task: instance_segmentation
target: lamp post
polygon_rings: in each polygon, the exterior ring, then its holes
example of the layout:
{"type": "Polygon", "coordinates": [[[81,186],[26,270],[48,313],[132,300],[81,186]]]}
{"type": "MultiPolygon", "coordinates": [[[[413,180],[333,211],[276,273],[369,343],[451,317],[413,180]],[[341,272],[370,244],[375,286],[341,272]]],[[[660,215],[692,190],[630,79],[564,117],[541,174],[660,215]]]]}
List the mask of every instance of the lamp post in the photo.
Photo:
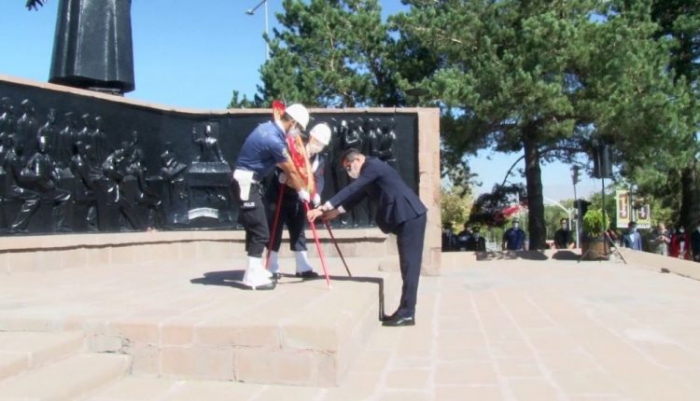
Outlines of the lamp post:
{"type": "MultiPolygon", "coordinates": [[[[265,6],[265,33],[269,38],[269,21],[268,4],[268,0],[261,0],[256,6],[246,11],[247,15],[253,16],[258,8],[263,5],[265,6]]],[[[269,56],[270,52],[269,48],[269,44],[266,39],[266,61],[269,60],[269,56]]]]}
{"type": "Polygon", "coordinates": [[[579,181],[579,173],[580,167],[576,165],[571,167],[572,173],[572,178],[574,194],[574,203],[576,207],[576,248],[580,247],[580,229],[579,229],[581,221],[581,210],[580,205],[577,198],[576,185],[579,181]]]}

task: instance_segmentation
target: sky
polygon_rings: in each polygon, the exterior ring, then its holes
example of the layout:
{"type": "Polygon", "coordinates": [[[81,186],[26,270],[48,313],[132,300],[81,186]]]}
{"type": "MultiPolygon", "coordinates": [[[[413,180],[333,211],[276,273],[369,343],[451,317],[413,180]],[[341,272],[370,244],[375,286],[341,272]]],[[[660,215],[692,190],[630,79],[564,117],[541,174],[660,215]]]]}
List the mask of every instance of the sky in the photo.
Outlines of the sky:
{"type": "MultiPolygon", "coordinates": [[[[136,90],[125,95],[130,98],[171,107],[207,110],[227,108],[234,89],[251,98],[260,82],[259,68],[265,62],[266,48],[262,36],[265,29],[265,5],[259,7],[253,16],[246,14],[246,10],[254,8],[261,0],[132,0],[132,21],[136,90]]],[[[0,6],[0,74],[44,82],[48,79],[56,20],[58,0],[48,0],[46,5],[37,11],[28,11],[24,6],[25,0],[1,0],[0,6]]],[[[509,168],[520,154],[505,155],[484,151],[469,161],[482,186],[474,188],[475,195],[490,191],[494,184],[502,182],[509,168]]],[[[574,195],[570,167],[556,162],[543,167],[544,197],[554,200],[572,199],[574,195]]],[[[581,197],[600,190],[600,181],[589,178],[582,171],[582,182],[577,185],[577,195],[581,197]]],[[[283,12],[281,0],[267,0],[269,32],[277,25],[275,14],[283,12]]],[[[385,16],[404,10],[400,0],[383,0],[382,5],[385,16]]],[[[524,177],[510,176],[510,182],[524,182],[524,177]]]]}

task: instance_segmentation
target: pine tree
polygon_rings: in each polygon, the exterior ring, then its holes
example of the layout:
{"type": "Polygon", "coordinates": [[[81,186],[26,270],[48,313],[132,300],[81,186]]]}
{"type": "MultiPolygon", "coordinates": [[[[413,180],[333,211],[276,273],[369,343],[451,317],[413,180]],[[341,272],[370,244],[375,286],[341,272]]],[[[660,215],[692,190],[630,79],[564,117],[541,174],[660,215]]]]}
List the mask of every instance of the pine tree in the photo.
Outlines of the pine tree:
{"type": "MultiPolygon", "coordinates": [[[[281,28],[274,30],[272,38],[268,38],[272,56],[261,68],[262,85],[258,87],[253,103],[257,105],[266,105],[273,99],[285,99],[289,101],[300,102],[308,106],[331,107],[396,106],[402,102],[402,95],[397,87],[398,78],[395,74],[394,58],[389,55],[393,43],[386,24],[381,20],[381,8],[378,0],[312,0],[307,2],[299,0],[284,0],[284,13],[277,15],[281,28]]],[[[238,102],[246,102],[245,98],[238,102]]]]}
{"type": "MultiPolygon", "coordinates": [[[[568,160],[577,152],[589,151],[592,140],[627,138],[634,124],[614,125],[629,118],[634,106],[643,106],[641,120],[651,121],[656,108],[668,100],[666,82],[668,78],[659,67],[663,65],[663,54],[656,42],[648,40],[655,26],[602,7],[607,3],[590,0],[550,1],[524,1],[508,0],[493,2],[448,0],[437,2],[413,0],[411,11],[394,19],[403,34],[433,50],[441,61],[435,71],[416,84],[430,88],[431,94],[449,113],[442,133],[445,147],[453,158],[461,157],[475,148],[490,147],[501,152],[522,152],[525,160],[526,190],[530,216],[529,236],[532,249],[545,247],[545,226],[541,174],[541,164],[554,158],[568,160]],[[640,66],[648,66],[639,70],[641,78],[635,70],[640,66]]],[[[648,132],[651,139],[660,132],[664,116],[660,116],[648,132]]]]}

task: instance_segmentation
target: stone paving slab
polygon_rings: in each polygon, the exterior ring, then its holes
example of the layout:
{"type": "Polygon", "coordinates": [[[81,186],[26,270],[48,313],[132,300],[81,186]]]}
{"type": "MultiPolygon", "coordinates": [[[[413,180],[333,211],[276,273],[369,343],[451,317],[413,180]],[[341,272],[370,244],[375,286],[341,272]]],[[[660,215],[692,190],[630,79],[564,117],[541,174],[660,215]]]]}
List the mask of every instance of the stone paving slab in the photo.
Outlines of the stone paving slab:
{"type": "MultiPolygon", "coordinates": [[[[303,280],[286,273],[274,291],[249,291],[236,282],[243,277],[243,270],[235,269],[246,261],[164,263],[148,262],[115,268],[89,268],[20,273],[4,276],[0,283],[0,331],[58,331],[79,330],[85,332],[88,351],[125,353],[133,357],[132,374],[172,377],[321,386],[336,386],[373,331],[379,326],[380,298],[386,284],[393,295],[400,287],[396,276],[370,268],[370,260],[358,258],[351,261],[355,277],[349,278],[339,259],[329,257],[328,264],[332,277],[331,290],[324,279],[303,280]]],[[[293,259],[279,260],[284,271],[293,271],[293,259]]]]}
{"type": "MultiPolygon", "coordinates": [[[[640,263],[583,262],[579,264],[574,260],[495,259],[443,270],[441,277],[422,277],[416,328],[378,328],[355,360],[337,388],[318,388],[130,377],[92,396],[91,399],[197,399],[195,394],[206,394],[206,399],[263,400],[267,399],[356,400],[424,399],[429,400],[695,400],[700,392],[700,326],[700,282],[679,275],[665,274],[640,263]]],[[[161,340],[175,344],[190,341],[193,332],[178,329],[205,316],[209,321],[225,321],[248,311],[283,320],[294,308],[288,306],[280,292],[249,294],[224,285],[178,287],[169,281],[183,281],[183,270],[196,279],[216,270],[209,266],[165,267],[156,265],[114,270],[102,269],[80,271],[16,274],[0,279],[0,321],[5,329],[23,329],[38,326],[48,330],[61,330],[77,325],[71,316],[82,316],[82,327],[98,326],[105,310],[115,317],[128,320],[134,333],[148,338],[152,334],[138,326],[139,319],[171,316],[160,328],[161,340]],[[240,310],[230,311],[230,304],[240,305],[240,297],[246,301],[240,310]]],[[[314,312],[313,299],[328,293],[322,280],[300,284],[290,278],[289,286],[304,291],[287,291],[286,297],[314,312]]],[[[325,304],[324,314],[355,297],[351,285],[339,301],[325,304]]],[[[336,264],[334,274],[342,275],[343,268],[336,264]]],[[[104,339],[103,348],[118,345],[104,339]]],[[[366,264],[352,260],[351,267],[366,264]]],[[[309,333],[298,336],[298,342],[305,339],[309,333]]],[[[259,337],[251,332],[251,341],[259,337]]]]}
{"type": "Polygon", "coordinates": [[[443,270],[440,277],[422,277],[416,326],[407,328],[379,328],[373,335],[348,372],[340,386],[333,388],[309,388],[217,382],[177,381],[128,378],[93,396],[89,400],[173,400],[201,398],[211,400],[393,400],[525,400],[620,401],[698,400],[700,390],[700,282],[676,275],[663,274],[634,263],[550,261],[496,259],[443,270]],[[143,388],[156,390],[150,395],[128,397],[143,388]]]}

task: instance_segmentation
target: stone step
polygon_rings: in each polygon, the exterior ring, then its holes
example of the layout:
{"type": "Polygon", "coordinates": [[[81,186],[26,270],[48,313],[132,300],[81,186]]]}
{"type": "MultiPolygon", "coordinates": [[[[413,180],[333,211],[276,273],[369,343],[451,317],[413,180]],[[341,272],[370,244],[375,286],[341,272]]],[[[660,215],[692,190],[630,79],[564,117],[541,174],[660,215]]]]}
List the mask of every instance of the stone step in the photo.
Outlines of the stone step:
{"type": "Polygon", "coordinates": [[[53,361],[77,352],[82,348],[84,336],[82,332],[0,332],[0,380],[12,376],[17,375],[27,370],[40,366],[49,361],[53,361]]]}
{"type": "MultiPolygon", "coordinates": [[[[212,380],[319,387],[337,387],[372,333],[380,327],[379,316],[382,299],[386,299],[385,312],[394,312],[401,284],[398,273],[377,270],[377,260],[372,258],[349,258],[348,263],[354,277],[349,278],[339,258],[329,257],[327,261],[332,280],[332,290],[323,279],[303,280],[294,276],[294,258],[280,258],[282,278],[274,291],[248,291],[239,284],[243,276],[245,260],[239,260],[173,264],[169,262],[121,266],[116,272],[105,269],[63,270],[44,273],[39,279],[31,273],[12,275],[0,282],[0,293],[6,292],[6,298],[0,298],[0,330],[17,331],[79,330],[85,333],[85,345],[88,352],[125,354],[132,358],[131,374],[138,377],[157,376],[165,378],[212,380]]],[[[312,258],[311,263],[318,272],[322,271],[319,259],[312,258]]]]}
{"type": "Polygon", "coordinates": [[[0,381],[0,401],[30,400],[35,401],[51,401],[74,400],[84,396],[104,385],[117,379],[127,373],[130,363],[129,357],[124,355],[96,354],[80,354],[28,371],[24,374],[0,381]]]}

